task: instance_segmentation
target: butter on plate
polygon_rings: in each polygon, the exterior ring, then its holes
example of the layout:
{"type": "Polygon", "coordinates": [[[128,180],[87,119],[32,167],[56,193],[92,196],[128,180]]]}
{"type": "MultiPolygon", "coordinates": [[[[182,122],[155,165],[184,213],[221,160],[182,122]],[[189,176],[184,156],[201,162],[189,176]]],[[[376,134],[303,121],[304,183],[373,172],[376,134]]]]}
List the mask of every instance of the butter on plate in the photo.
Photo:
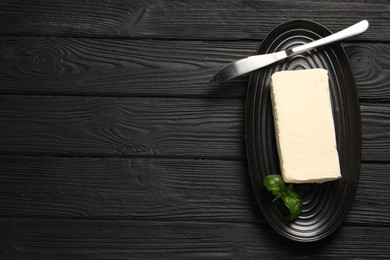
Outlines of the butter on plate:
{"type": "Polygon", "coordinates": [[[341,177],[335,134],[328,80],[327,70],[323,69],[307,69],[309,70],[286,71],[275,72],[271,77],[271,94],[276,137],[281,171],[284,181],[288,183],[321,183],[337,179],[341,177]]]}

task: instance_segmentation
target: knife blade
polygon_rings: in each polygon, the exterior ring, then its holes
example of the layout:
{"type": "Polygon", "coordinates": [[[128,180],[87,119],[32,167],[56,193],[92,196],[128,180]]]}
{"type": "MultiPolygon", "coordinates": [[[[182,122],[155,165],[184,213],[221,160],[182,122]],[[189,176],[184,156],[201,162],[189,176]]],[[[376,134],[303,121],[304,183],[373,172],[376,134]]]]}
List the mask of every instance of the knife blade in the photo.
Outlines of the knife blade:
{"type": "Polygon", "coordinates": [[[343,30],[336,33],[320,39],[294,48],[269,54],[257,55],[251,56],[238,60],[227,65],[215,73],[210,80],[208,84],[215,85],[220,83],[255,70],[264,67],[291,56],[300,53],[313,49],[317,47],[332,43],[338,41],[360,34],[364,32],[368,29],[369,25],[368,20],[363,20],[343,30]]]}
{"type": "Polygon", "coordinates": [[[282,51],[274,53],[261,55],[248,56],[249,57],[233,62],[224,67],[216,73],[213,76],[209,82],[211,84],[217,84],[219,83],[247,73],[266,66],[276,62],[285,58],[288,56],[286,51],[282,51]]]}

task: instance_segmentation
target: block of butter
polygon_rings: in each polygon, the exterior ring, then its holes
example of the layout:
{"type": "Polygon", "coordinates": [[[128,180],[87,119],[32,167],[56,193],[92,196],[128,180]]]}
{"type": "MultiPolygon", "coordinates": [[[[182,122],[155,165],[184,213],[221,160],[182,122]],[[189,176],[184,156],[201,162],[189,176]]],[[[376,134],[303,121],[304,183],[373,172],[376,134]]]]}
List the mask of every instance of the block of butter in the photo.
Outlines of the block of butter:
{"type": "Polygon", "coordinates": [[[290,183],[320,183],[341,178],[340,168],[335,135],[335,131],[333,119],[327,70],[323,69],[307,69],[309,70],[286,71],[275,72],[271,77],[271,94],[276,138],[282,176],[285,182],[290,183]]]}

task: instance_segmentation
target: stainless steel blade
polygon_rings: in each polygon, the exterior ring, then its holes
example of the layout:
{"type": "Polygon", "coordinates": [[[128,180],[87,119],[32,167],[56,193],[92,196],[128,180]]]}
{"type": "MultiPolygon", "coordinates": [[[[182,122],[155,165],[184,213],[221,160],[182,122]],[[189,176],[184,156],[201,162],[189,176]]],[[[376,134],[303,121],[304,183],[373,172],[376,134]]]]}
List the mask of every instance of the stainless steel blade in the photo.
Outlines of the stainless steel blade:
{"type": "Polygon", "coordinates": [[[286,51],[281,51],[275,53],[260,55],[250,56],[246,58],[233,62],[224,67],[213,75],[213,76],[209,82],[211,84],[218,84],[221,82],[225,81],[252,71],[266,66],[276,62],[283,59],[287,57],[286,51]]]}

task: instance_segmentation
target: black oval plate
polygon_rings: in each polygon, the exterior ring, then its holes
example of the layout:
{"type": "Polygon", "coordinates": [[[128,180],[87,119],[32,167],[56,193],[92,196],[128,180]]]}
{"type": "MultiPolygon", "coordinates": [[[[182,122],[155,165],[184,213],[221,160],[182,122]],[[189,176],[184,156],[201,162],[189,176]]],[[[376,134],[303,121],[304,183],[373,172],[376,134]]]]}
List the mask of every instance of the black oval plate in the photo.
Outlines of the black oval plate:
{"type": "MultiPolygon", "coordinates": [[[[245,123],[247,156],[250,174],[257,201],[264,216],[274,229],[283,236],[292,240],[305,242],[316,241],[324,238],[336,230],[344,220],[348,213],[353,201],[357,187],[360,167],[361,141],[361,126],[359,102],[353,76],[347,56],[342,46],[337,43],[298,55],[251,73],[249,81],[246,105],[246,114],[245,123]],[[322,184],[310,184],[294,185],[294,189],[302,195],[303,205],[303,212],[296,221],[289,223],[286,219],[286,214],[283,203],[272,203],[271,194],[267,192],[262,184],[265,176],[274,173],[280,173],[278,156],[275,138],[272,110],[269,88],[270,77],[275,71],[288,70],[309,69],[311,68],[326,68],[329,72],[329,79],[331,98],[342,178],[339,180],[322,184]]],[[[271,53],[292,48],[321,38],[331,34],[329,30],[315,22],[303,20],[294,20],[280,25],[271,31],[262,42],[257,54],[271,53]]]]}

